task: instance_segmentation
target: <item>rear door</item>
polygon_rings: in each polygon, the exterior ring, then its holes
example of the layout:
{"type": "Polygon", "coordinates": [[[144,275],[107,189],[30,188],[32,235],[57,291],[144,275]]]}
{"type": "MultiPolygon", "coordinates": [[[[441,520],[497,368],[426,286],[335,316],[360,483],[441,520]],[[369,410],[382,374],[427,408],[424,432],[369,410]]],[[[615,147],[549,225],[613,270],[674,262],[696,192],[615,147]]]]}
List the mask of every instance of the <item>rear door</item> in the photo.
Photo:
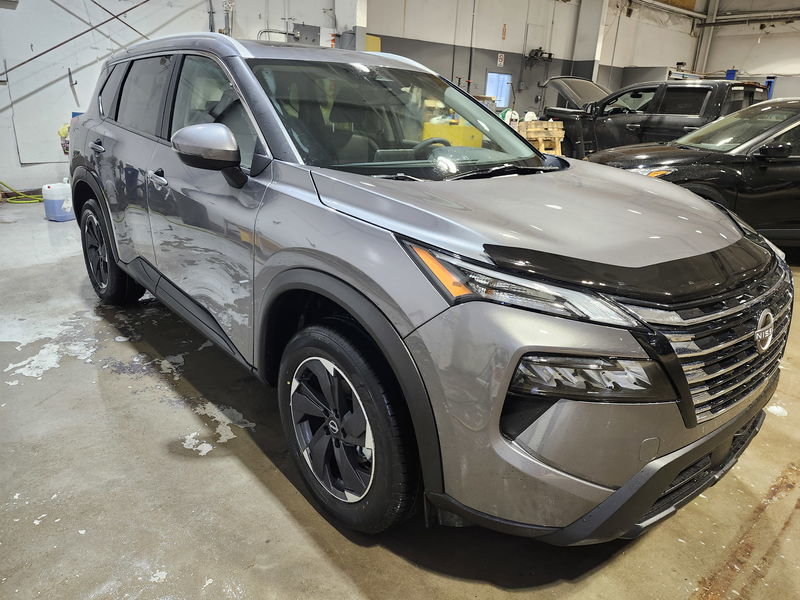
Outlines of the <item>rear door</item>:
{"type": "Polygon", "coordinates": [[[149,162],[158,143],[156,134],[161,125],[163,105],[171,69],[171,56],[156,56],[115,64],[106,86],[115,81],[122,81],[121,89],[114,94],[104,86],[99,99],[103,115],[99,124],[90,131],[87,142],[87,153],[92,161],[108,203],[120,258],[124,262],[129,262],[138,256],[154,262],[154,248],[147,208],[146,173],[149,162]]]}
{"type": "Polygon", "coordinates": [[[659,86],[655,85],[646,85],[618,93],[601,102],[597,107],[594,122],[596,145],[597,150],[638,143],[642,141],[642,132],[653,115],[653,107],[656,100],[659,86]]]}
{"type": "Polygon", "coordinates": [[[682,85],[667,83],[652,117],[643,124],[641,133],[642,141],[647,142],[671,141],[699,128],[709,120],[704,115],[712,96],[713,88],[707,85],[682,85]]]}
{"type": "MultiPolygon", "coordinates": [[[[271,181],[264,141],[238,90],[221,61],[207,56],[188,54],[181,57],[171,87],[170,98],[164,119],[163,142],[157,146],[149,164],[147,188],[158,269],[173,285],[206,312],[201,318],[211,317],[223,334],[222,343],[228,345],[225,336],[246,359],[252,356],[252,284],[254,257],[254,227],[256,215],[266,190],[271,181]],[[230,128],[239,143],[243,171],[251,176],[241,190],[231,186],[220,172],[190,167],[182,162],[167,140],[184,126],[211,122],[222,123],[230,128]]],[[[158,284],[161,291],[167,284],[162,279],[158,284]]]]}

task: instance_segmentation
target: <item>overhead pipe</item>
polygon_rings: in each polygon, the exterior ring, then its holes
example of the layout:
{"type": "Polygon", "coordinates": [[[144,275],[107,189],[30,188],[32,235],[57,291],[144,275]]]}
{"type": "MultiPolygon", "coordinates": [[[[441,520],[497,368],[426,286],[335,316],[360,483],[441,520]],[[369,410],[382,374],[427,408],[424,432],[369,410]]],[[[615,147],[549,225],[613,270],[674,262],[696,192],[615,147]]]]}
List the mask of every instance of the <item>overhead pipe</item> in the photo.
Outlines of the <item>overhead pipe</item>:
{"type": "Polygon", "coordinates": [[[800,11],[794,11],[793,15],[776,16],[766,17],[752,17],[728,19],[721,19],[719,18],[713,22],[701,23],[698,27],[715,27],[737,25],[742,25],[772,22],[792,22],[800,18],[800,11]]]}
{"type": "Polygon", "coordinates": [[[295,39],[296,40],[300,40],[300,33],[296,31],[290,32],[278,29],[271,28],[267,28],[258,31],[256,39],[259,40],[261,39],[261,35],[265,33],[274,33],[287,36],[295,39]]]}
{"type": "Polygon", "coordinates": [[[703,13],[682,8],[656,0],[631,0],[635,3],[659,10],[675,14],[678,14],[696,19],[705,20],[707,15],[703,13]]]}
{"type": "Polygon", "coordinates": [[[208,7],[209,28],[209,32],[215,32],[214,14],[214,10],[212,0],[208,0],[208,7]]]}

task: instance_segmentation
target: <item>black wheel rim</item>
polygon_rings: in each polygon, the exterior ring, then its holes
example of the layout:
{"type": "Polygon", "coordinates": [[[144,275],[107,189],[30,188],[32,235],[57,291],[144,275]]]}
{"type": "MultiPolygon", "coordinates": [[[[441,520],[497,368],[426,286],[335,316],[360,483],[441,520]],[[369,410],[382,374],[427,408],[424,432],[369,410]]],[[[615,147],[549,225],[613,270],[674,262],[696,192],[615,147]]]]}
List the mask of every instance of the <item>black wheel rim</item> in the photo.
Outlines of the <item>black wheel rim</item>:
{"type": "Polygon", "coordinates": [[[91,277],[97,286],[102,290],[106,288],[108,283],[109,269],[107,247],[100,225],[94,214],[89,213],[84,223],[83,236],[84,246],[91,277]]]}
{"type": "Polygon", "coordinates": [[[374,476],[374,441],[369,421],[358,394],[343,372],[330,361],[319,357],[305,359],[298,367],[291,383],[290,409],[299,449],[308,467],[322,487],[335,498],[348,503],[357,502],[368,493],[374,476]]]}

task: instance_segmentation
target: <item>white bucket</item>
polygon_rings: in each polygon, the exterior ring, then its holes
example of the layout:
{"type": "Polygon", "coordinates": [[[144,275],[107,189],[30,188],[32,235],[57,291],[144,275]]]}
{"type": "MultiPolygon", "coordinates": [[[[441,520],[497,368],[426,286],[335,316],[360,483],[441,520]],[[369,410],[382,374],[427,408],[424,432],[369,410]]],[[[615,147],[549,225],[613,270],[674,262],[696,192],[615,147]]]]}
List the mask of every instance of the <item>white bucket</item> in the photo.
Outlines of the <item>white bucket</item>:
{"type": "Polygon", "coordinates": [[[45,214],[47,219],[53,221],[67,221],[75,219],[72,202],[71,188],[69,184],[69,180],[65,178],[62,183],[46,184],[42,187],[42,195],[44,202],[45,214]]]}

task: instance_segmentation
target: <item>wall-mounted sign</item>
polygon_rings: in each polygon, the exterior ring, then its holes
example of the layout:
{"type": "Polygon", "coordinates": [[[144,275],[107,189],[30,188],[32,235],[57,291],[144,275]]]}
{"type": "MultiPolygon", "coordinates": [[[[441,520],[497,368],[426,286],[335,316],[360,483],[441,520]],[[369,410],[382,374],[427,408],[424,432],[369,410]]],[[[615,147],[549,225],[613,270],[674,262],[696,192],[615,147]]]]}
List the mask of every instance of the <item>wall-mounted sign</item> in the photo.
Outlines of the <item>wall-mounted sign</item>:
{"type": "Polygon", "coordinates": [[[505,55],[504,53],[498,53],[497,58],[497,67],[504,67],[505,55]]]}

